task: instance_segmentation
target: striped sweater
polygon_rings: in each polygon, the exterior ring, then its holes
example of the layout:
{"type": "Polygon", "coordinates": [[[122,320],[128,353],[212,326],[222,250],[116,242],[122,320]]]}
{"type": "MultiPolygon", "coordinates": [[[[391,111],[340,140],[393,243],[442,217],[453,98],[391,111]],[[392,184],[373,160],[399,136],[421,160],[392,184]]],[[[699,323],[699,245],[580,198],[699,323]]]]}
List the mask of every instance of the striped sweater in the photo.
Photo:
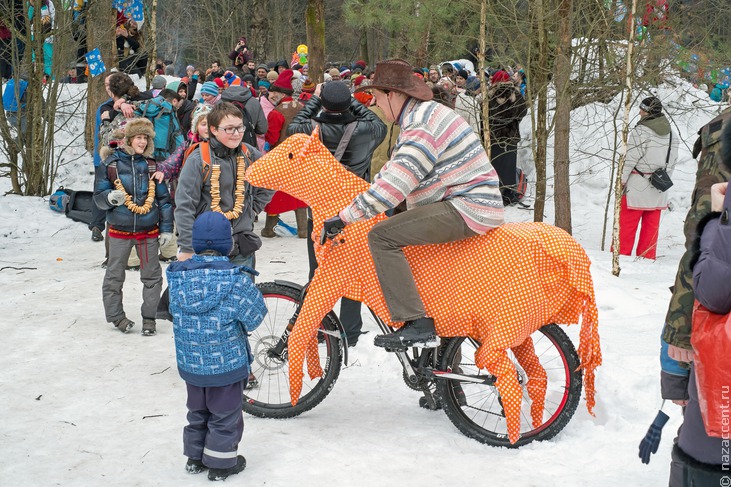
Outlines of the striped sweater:
{"type": "Polygon", "coordinates": [[[498,176],[491,164],[478,138],[467,123],[451,109],[432,101],[425,102],[413,99],[408,99],[398,120],[401,131],[391,158],[376,177],[370,188],[356,197],[352,203],[340,212],[341,219],[346,223],[352,223],[374,217],[406,200],[407,209],[447,200],[451,202],[472,230],[480,235],[504,223],[504,212],[498,176]]]}

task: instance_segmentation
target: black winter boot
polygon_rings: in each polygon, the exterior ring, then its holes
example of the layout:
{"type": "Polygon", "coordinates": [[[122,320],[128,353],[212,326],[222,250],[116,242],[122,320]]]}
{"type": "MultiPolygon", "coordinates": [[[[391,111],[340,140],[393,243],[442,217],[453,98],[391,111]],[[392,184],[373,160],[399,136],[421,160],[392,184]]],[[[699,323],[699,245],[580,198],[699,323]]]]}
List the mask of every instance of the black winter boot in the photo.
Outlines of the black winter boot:
{"type": "Polygon", "coordinates": [[[265,225],[261,232],[261,236],[267,238],[272,238],[276,236],[275,231],[274,233],[274,228],[277,224],[279,219],[279,215],[269,215],[267,214],[266,218],[265,225]]]}
{"type": "Polygon", "coordinates": [[[243,456],[239,455],[237,457],[237,464],[232,467],[224,469],[209,468],[208,479],[212,481],[226,480],[230,475],[234,475],[239,473],[245,469],[246,465],[246,460],[243,456]]]}
{"type": "Polygon", "coordinates": [[[297,227],[297,234],[298,238],[307,238],[307,208],[302,208],[295,210],[296,221],[297,227]]]}
{"type": "Polygon", "coordinates": [[[404,326],[392,333],[383,335],[377,335],[374,340],[374,345],[392,350],[403,350],[410,347],[429,348],[438,346],[439,342],[435,330],[434,320],[432,318],[424,317],[413,320],[406,321],[404,326]]]}
{"type": "Polygon", "coordinates": [[[208,469],[202,462],[202,460],[196,460],[189,458],[187,462],[185,467],[187,472],[191,474],[198,474],[208,469]]]}

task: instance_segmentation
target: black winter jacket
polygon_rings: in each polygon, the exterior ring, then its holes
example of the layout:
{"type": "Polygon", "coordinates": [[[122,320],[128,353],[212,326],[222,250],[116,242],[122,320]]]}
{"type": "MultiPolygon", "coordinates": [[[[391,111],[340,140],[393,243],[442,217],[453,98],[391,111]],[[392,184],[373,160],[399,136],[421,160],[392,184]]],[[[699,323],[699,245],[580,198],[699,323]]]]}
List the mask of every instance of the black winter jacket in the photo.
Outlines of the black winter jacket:
{"type": "Polygon", "coordinates": [[[189,140],[188,135],[191,129],[192,119],[192,115],[197,107],[197,103],[187,99],[182,99],[180,106],[176,109],[176,114],[180,124],[183,135],[185,140],[189,140]]]}
{"type": "Polygon", "coordinates": [[[527,113],[527,106],[525,100],[518,90],[510,83],[499,83],[497,86],[493,87],[488,91],[489,103],[489,124],[491,140],[492,143],[511,144],[516,144],[520,141],[521,137],[519,128],[520,122],[527,113]],[[509,98],[505,103],[500,104],[497,99],[501,97],[509,98]],[[514,102],[509,99],[511,95],[515,96],[514,102]]]}
{"type": "Polygon", "coordinates": [[[106,221],[115,229],[126,232],[146,232],[152,230],[159,225],[159,233],[173,233],[173,209],[169,193],[165,183],[156,183],[155,196],[150,213],[139,215],[132,212],[124,205],[116,206],[111,205],[108,200],[109,193],[115,189],[113,182],[110,178],[110,165],[116,162],[116,172],[112,170],[113,175],[120,179],[127,193],[133,196],[134,203],[141,206],[147,197],[148,187],[150,175],[148,163],[145,157],[141,155],[132,156],[119,147],[113,154],[108,157],[96,168],[95,185],[93,200],[97,207],[107,212],[106,221]]]}
{"type": "Polygon", "coordinates": [[[296,133],[311,134],[313,129],[313,120],[320,125],[320,138],[331,153],[335,153],[349,123],[355,121],[357,124],[349,143],[340,161],[342,165],[355,174],[369,182],[370,178],[369,174],[371,159],[375,148],[379,146],[386,136],[386,127],[376,114],[356,100],[352,99],[349,111],[344,113],[330,112],[323,110],[320,98],[313,96],[291,122],[287,131],[289,136],[296,133]]]}

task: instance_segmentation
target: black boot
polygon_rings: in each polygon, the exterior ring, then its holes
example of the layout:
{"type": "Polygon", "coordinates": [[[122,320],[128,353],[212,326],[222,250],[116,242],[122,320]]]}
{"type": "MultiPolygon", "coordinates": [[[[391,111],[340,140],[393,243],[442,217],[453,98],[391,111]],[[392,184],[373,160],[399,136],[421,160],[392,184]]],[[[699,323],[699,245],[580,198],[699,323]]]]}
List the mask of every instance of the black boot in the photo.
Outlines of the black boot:
{"type": "Polygon", "coordinates": [[[246,460],[243,456],[239,455],[237,457],[237,464],[232,467],[223,469],[209,468],[208,479],[212,481],[226,480],[230,475],[234,475],[239,473],[245,469],[246,465],[246,460]]]}
{"type": "Polygon", "coordinates": [[[392,333],[383,335],[377,335],[374,340],[374,345],[392,350],[401,350],[411,347],[418,347],[423,348],[436,347],[439,343],[436,335],[434,321],[432,318],[425,317],[412,320],[406,321],[403,327],[392,333]]]}
{"type": "Polygon", "coordinates": [[[198,474],[208,469],[202,462],[201,460],[196,460],[189,458],[186,464],[186,471],[191,474],[198,474]]]}
{"type": "Polygon", "coordinates": [[[91,240],[94,241],[103,241],[104,237],[101,230],[99,228],[93,227],[92,230],[91,240]]]}

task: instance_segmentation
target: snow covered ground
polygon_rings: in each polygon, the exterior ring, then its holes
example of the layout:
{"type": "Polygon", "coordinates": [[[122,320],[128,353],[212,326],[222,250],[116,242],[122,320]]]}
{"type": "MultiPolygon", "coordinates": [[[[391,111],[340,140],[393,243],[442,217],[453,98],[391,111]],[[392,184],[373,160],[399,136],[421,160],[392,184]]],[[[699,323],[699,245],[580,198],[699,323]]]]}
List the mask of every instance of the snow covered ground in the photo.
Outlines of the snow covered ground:
{"type": "MultiPolygon", "coordinates": [[[[648,465],[642,465],[637,455],[639,443],[659,406],[659,336],[683,243],[682,223],[688,207],[696,166],[689,153],[697,130],[719,110],[685,82],[658,90],[684,142],[672,190],[674,210],[663,213],[657,262],[623,258],[621,277],[611,276],[611,253],[600,250],[610,165],[612,115],[619,101],[577,109],[573,114],[572,151],[574,234],[590,255],[597,296],[604,363],[598,370],[596,417],[588,415],[583,400],[570,424],[554,440],[509,450],[490,447],[464,437],[443,413],[424,410],[417,406],[419,395],[404,386],[397,360],[371,344],[376,326],[368,321],[364,328],[371,331],[355,348],[355,362],[342,371],[335,388],[319,407],[293,420],[267,420],[247,416],[244,438],[239,451],[248,459],[248,468],[229,483],[256,486],[478,485],[505,486],[658,486],[667,485],[671,440],[680,422],[680,408],[669,404],[664,407],[671,417],[659,451],[648,465]]],[[[87,228],[47,209],[47,199],[0,195],[0,332],[3,338],[0,347],[0,484],[24,486],[188,486],[208,482],[203,476],[190,476],[183,470],[182,428],[185,423],[185,387],[176,370],[171,324],[159,321],[157,337],[139,335],[141,290],[137,272],[128,272],[124,295],[128,314],[138,324],[131,334],[123,335],[105,322],[101,298],[103,244],[91,241],[87,228]]],[[[304,283],[308,271],[304,241],[293,238],[267,239],[257,256],[261,282],[280,278],[304,283]]],[[[74,189],[91,188],[90,159],[85,155],[62,169],[59,183],[74,189]]],[[[532,220],[532,212],[510,207],[508,221],[532,220]]],[[[548,203],[546,221],[552,221],[552,201],[548,203]]],[[[8,180],[1,180],[0,193],[9,190],[8,180]]],[[[529,166],[529,153],[522,151],[523,165],[529,166]]],[[[578,330],[571,326],[569,333],[575,340],[578,330]]],[[[284,218],[293,225],[293,214],[284,218]]],[[[527,119],[522,133],[529,133],[527,119]]],[[[70,154],[83,153],[77,146],[70,154]]]]}

